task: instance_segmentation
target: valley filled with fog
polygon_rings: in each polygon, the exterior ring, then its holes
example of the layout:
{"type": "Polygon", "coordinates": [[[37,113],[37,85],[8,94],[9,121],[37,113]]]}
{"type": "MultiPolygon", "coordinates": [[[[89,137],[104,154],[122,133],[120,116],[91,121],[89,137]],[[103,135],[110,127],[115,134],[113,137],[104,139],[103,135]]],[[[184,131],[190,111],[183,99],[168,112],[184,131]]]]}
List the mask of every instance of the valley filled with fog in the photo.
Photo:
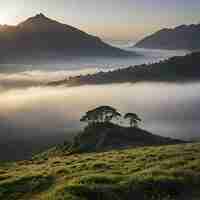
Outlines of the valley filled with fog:
{"type": "MultiPolygon", "coordinates": [[[[48,65],[34,66],[0,65],[0,126],[1,130],[0,139],[0,146],[7,152],[7,156],[2,150],[0,154],[0,159],[13,158],[23,158],[27,156],[32,152],[39,151],[49,146],[60,143],[71,138],[85,125],[79,122],[80,117],[88,110],[97,106],[104,105],[110,105],[116,107],[121,113],[132,112],[138,113],[143,120],[140,126],[152,132],[163,136],[189,140],[199,138],[199,128],[200,114],[197,109],[200,105],[200,83],[177,84],[157,83],[148,83],[148,82],[133,84],[116,84],[92,86],[70,87],[63,86],[55,87],[46,87],[45,83],[66,78],[72,75],[94,73],[100,71],[105,71],[146,63],[150,63],[165,59],[174,56],[186,55],[184,51],[168,51],[133,49],[140,56],[129,59],[88,58],[72,60],[67,63],[60,63],[56,65],[48,65]]],[[[121,120],[122,125],[128,125],[121,120]]]]}

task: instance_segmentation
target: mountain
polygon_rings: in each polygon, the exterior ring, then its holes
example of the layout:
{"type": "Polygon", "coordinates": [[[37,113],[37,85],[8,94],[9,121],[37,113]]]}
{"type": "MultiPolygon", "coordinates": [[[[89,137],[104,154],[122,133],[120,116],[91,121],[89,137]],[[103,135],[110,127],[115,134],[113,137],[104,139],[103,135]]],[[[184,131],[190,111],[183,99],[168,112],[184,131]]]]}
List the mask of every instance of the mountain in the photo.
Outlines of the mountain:
{"type": "Polygon", "coordinates": [[[85,130],[77,136],[75,137],[74,142],[72,146],[70,151],[75,152],[91,152],[106,151],[116,149],[123,149],[133,147],[160,145],[173,144],[184,143],[179,140],[176,140],[159,136],[158,135],[154,135],[146,131],[139,128],[135,128],[121,127],[121,126],[110,123],[107,123],[103,124],[95,124],[91,126],[85,128],[85,130]]]}
{"type": "Polygon", "coordinates": [[[67,155],[63,152],[53,156],[44,155],[31,160],[26,160],[18,162],[0,163],[0,199],[3,200],[85,200],[130,200],[134,199],[139,200],[200,200],[200,194],[199,190],[200,186],[200,143],[192,143],[190,144],[185,144],[138,148],[132,148],[124,150],[119,150],[104,152],[67,155]]]}
{"type": "Polygon", "coordinates": [[[200,49],[200,24],[194,24],[190,25],[183,25],[176,27],[172,29],[168,29],[166,28],[159,31],[143,39],[136,44],[135,47],[143,48],[156,49],[162,49],[175,50],[180,49],[195,50],[200,49]]]}
{"type": "Polygon", "coordinates": [[[131,82],[132,83],[148,81],[169,82],[187,82],[200,81],[200,71],[199,67],[200,65],[200,52],[196,52],[186,55],[187,56],[173,57],[168,59],[160,62],[147,65],[147,64],[140,65],[136,66],[131,66],[127,68],[119,69],[113,71],[107,72],[100,72],[95,74],[79,76],[71,77],[64,79],[66,80],[54,81],[50,82],[48,85],[52,86],[63,85],[71,86],[88,85],[102,84],[119,83],[131,82]]]}
{"type": "Polygon", "coordinates": [[[69,26],[48,18],[44,14],[39,14],[33,17],[32,17],[21,23],[16,26],[10,26],[6,25],[0,26],[0,63],[26,63],[37,62],[60,61],[76,56],[132,56],[136,54],[124,51],[120,49],[111,46],[105,43],[98,38],[88,34],[82,31],[71,26],[69,26]]]}

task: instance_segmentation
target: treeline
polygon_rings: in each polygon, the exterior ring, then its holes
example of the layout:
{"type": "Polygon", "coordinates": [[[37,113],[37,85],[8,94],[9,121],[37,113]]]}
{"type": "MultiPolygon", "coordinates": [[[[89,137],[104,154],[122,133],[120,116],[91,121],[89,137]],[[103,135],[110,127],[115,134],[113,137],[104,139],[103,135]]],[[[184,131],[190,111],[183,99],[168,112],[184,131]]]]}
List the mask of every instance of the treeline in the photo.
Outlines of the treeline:
{"type": "Polygon", "coordinates": [[[131,66],[127,68],[106,72],[100,72],[92,75],[88,74],[89,75],[83,75],[72,77],[67,78],[63,80],[55,82],[52,82],[48,85],[58,85],[65,84],[69,86],[87,85],[100,84],[119,83],[130,82],[152,81],[171,82],[192,81],[196,81],[200,80],[200,52],[196,52],[180,57],[173,57],[169,59],[156,63],[150,64],[144,64],[135,66],[131,66]]]}

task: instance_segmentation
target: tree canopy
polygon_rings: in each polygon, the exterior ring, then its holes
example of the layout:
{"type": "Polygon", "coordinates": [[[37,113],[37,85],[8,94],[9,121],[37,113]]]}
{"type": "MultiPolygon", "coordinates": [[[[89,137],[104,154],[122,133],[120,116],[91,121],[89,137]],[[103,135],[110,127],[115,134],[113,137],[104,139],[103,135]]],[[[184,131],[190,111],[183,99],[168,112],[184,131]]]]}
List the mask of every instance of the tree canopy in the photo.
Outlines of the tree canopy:
{"type": "MultiPolygon", "coordinates": [[[[118,112],[114,107],[108,106],[100,106],[96,108],[88,111],[82,117],[80,120],[81,122],[85,122],[88,123],[89,126],[95,124],[100,124],[109,123],[113,121],[111,120],[117,120],[121,117],[121,113],[118,112]]],[[[126,113],[123,118],[128,120],[130,124],[130,128],[131,127],[137,128],[138,127],[138,123],[142,121],[140,117],[135,113],[126,113]]]]}
{"type": "Polygon", "coordinates": [[[127,113],[126,115],[125,113],[124,119],[128,119],[131,127],[136,127],[134,128],[138,127],[138,122],[141,122],[142,121],[137,114],[133,113],[127,113]]]}
{"type": "Polygon", "coordinates": [[[103,123],[110,122],[114,119],[118,119],[121,115],[116,109],[110,106],[101,106],[86,112],[86,114],[79,120],[82,122],[87,122],[90,126],[90,124],[99,123],[103,123]]]}

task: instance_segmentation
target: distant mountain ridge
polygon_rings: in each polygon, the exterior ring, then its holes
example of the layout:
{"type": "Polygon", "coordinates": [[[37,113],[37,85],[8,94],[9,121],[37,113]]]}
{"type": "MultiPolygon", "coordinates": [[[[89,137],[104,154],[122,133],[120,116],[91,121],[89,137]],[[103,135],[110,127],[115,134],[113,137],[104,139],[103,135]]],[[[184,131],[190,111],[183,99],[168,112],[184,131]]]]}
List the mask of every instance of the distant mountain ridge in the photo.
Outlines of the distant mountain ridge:
{"type": "Polygon", "coordinates": [[[79,56],[133,56],[135,53],[128,52],[111,46],[105,43],[99,38],[88,34],[78,29],[68,25],[63,24],[51,19],[40,13],[40,14],[29,18],[16,26],[2,25],[0,27],[0,63],[30,63],[35,62],[60,61],[64,60],[70,57],[79,56]]]}
{"type": "Polygon", "coordinates": [[[79,76],[69,77],[63,80],[50,82],[48,85],[53,86],[65,85],[68,86],[92,85],[104,84],[119,83],[124,83],[128,82],[132,83],[143,82],[173,82],[171,83],[180,82],[189,82],[200,81],[200,68],[199,70],[200,62],[200,52],[195,52],[184,56],[178,56],[170,58],[166,60],[151,64],[145,64],[127,67],[128,68],[119,69],[107,72],[99,72],[95,74],[81,75],[79,76]]]}
{"type": "Polygon", "coordinates": [[[189,25],[181,25],[171,29],[167,28],[165,28],[151,35],[146,37],[137,43],[136,43],[135,47],[143,48],[156,49],[164,49],[173,50],[184,49],[195,50],[200,49],[200,24],[193,24],[189,25]]]}

